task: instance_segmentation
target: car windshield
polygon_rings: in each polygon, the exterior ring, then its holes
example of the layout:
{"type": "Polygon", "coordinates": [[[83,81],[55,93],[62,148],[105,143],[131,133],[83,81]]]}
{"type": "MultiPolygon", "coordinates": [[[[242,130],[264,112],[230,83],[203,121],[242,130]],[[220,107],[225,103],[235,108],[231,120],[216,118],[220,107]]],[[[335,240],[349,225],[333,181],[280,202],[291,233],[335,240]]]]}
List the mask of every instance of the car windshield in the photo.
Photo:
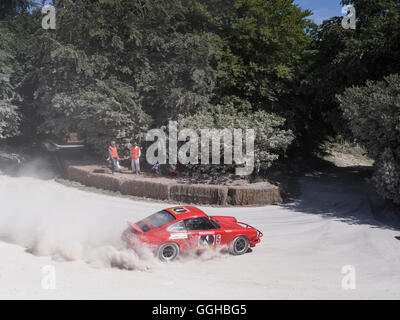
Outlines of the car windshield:
{"type": "Polygon", "coordinates": [[[158,212],[146,218],[145,220],[148,224],[154,228],[158,228],[169,223],[170,222],[176,219],[172,214],[165,210],[158,212]]]}

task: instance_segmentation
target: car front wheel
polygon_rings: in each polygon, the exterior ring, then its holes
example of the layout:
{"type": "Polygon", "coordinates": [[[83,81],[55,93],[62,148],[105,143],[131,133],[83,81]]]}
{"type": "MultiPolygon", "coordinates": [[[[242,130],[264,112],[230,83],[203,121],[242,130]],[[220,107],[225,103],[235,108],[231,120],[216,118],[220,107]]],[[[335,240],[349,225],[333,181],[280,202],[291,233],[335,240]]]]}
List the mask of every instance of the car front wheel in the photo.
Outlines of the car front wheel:
{"type": "Polygon", "coordinates": [[[231,242],[229,248],[229,252],[234,255],[241,255],[247,252],[249,247],[249,241],[247,237],[243,236],[238,236],[231,242]]]}
{"type": "Polygon", "coordinates": [[[169,243],[165,243],[159,247],[158,252],[158,256],[161,261],[171,261],[175,259],[179,256],[180,251],[179,246],[175,243],[171,242],[169,243]]]}

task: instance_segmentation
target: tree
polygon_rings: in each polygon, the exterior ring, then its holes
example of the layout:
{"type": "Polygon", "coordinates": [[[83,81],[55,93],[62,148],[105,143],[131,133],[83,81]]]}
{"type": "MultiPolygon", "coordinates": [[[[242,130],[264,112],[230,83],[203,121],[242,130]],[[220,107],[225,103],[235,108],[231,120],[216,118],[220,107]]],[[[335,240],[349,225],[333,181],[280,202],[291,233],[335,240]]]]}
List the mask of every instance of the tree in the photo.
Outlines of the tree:
{"type": "Polygon", "coordinates": [[[304,67],[303,64],[306,51],[311,39],[304,30],[312,24],[305,18],[312,13],[308,11],[303,11],[290,0],[265,1],[261,0],[235,0],[228,16],[223,16],[221,28],[221,36],[224,40],[219,67],[220,73],[218,80],[218,94],[221,100],[228,99],[233,96],[250,103],[254,110],[274,111],[284,115],[284,111],[280,105],[284,96],[293,93],[293,86],[304,67]]]}
{"type": "Polygon", "coordinates": [[[15,82],[13,78],[13,73],[17,71],[18,65],[15,60],[15,55],[13,45],[15,39],[14,35],[10,32],[4,24],[0,22],[0,140],[16,136],[19,132],[20,119],[20,115],[17,104],[19,97],[15,89],[15,82]]]}
{"type": "Polygon", "coordinates": [[[400,75],[396,74],[384,78],[384,80],[375,82],[371,81],[367,81],[366,86],[347,88],[343,94],[338,96],[340,107],[346,120],[353,134],[357,139],[366,149],[370,157],[376,160],[375,165],[374,181],[378,191],[383,197],[400,205],[400,90],[400,75]]]}
{"type": "Polygon", "coordinates": [[[0,19],[4,19],[8,17],[14,17],[19,14],[24,13],[26,13],[30,8],[35,6],[35,1],[31,0],[2,0],[0,3],[0,19]]]}
{"type": "Polygon", "coordinates": [[[306,136],[304,132],[313,125],[313,119],[309,113],[308,106],[299,92],[300,83],[309,72],[313,52],[311,46],[312,39],[308,31],[314,25],[307,17],[311,15],[311,11],[303,10],[291,0],[285,0],[267,1],[263,0],[232,0],[230,1],[213,1],[210,5],[211,10],[216,13],[216,32],[222,40],[218,71],[217,85],[213,104],[234,104],[237,109],[246,113],[258,111],[272,112],[286,119],[285,127],[291,130],[296,137],[294,146],[298,146],[297,151],[305,151],[304,146],[310,139],[310,135],[306,136]]]}
{"type": "Polygon", "coordinates": [[[207,109],[215,80],[215,71],[212,65],[218,51],[214,44],[215,36],[202,29],[202,20],[206,19],[196,1],[111,0],[107,1],[61,1],[57,2],[57,29],[53,32],[41,30],[35,33],[27,55],[30,66],[24,83],[25,103],[34,106],[39,116],[38,132],[55,135],[61,137],[76,130],[96,152],[102,152],[107,141],[113,137],[123,142],[143,133],[151,126],[159,126],[182,114],[189,114],[202,109],[207,109]]]}
{"type": "Polygon", "coordinates": [[[312,32],[314,40],[312,46],[316,53],[313,59],[313,63],[308,76],[302,82],[301,91],[309,107],[309,113],[315,115],[314,122],[321,125],[316,128],[323,136],[329,134],[334,135],[338,133],[346,135],[351,138],[351,134],[344,125],[343,118],[338,107],[337,94],[341,94],[345,89],[354,85],[363,86],[367,80],[382,80],[385,76],[400,72],[400,4],[398,0],[357,0],[351,1],[347,0],[340,2],[344,5],[352,4],[356,10],[356,30],[345,30],[341,25],[342,17],[334,17],[326,21],[312,32]]]}

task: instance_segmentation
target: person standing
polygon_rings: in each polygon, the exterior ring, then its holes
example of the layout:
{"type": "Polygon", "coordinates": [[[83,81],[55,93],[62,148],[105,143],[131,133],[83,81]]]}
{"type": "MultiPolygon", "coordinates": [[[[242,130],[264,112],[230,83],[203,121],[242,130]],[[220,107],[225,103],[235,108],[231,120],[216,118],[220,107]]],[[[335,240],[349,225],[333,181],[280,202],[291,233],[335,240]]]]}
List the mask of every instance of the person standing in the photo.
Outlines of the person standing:
{"type": "Polygon", "coordinates": [[[116,146],[116,142],[115,141],[111,141],[111,145],[109,146],[108,151],[109,158],[111,162],[112,166],[112,174],[116,174],[115,173],[117,169],[117,163],[120,159],[118,155],[118,151],[116,146]]]}
{"type": "Polygon", "coordinates": [[[135,141],[131,147],[131,163],[132,173],[134,173],[139,174],[140,172],[140,162],[139,162],[141,154],[141,150],[140,148],[135,141]]]}

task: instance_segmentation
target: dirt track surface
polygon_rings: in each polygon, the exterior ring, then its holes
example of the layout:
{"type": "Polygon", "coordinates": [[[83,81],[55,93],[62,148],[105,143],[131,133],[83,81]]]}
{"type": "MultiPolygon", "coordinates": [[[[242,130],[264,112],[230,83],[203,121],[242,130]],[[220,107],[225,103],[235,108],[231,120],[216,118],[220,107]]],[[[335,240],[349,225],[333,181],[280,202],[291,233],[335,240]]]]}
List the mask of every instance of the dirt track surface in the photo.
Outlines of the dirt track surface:
{"type": "Polygon", "coordinates": [[[41,180],[33,178],[0,176],[0,202],[2,206],[0,217],[0,298],[61,299],[234,299],[400,299],[400,232],[383,226],[372,217],[369,196],[357,180],[328,176],[301,177],[299,184],[302,195],[299,200],[288,205],[253,208],[212,208],[202,207],[209,215],[231,215],[264,231],[263,241],[252,252],[236,257],[224,254],[207,253],[201,256],[188,257],[172,263],[163,264],[148,256],[138,257],[122,246],[119,237],[125,226],[126,220],[136,221],[168,205],[162,203],[140,202],[82,191],[60,185],[51,180],[41,180]],[[342,289],[342,268],[347,265],[355,266],[356,290],[346,290],[342,289]],[[43,266],[54,266],[56,273],[56,290],[42,289],[43,266]]]}

